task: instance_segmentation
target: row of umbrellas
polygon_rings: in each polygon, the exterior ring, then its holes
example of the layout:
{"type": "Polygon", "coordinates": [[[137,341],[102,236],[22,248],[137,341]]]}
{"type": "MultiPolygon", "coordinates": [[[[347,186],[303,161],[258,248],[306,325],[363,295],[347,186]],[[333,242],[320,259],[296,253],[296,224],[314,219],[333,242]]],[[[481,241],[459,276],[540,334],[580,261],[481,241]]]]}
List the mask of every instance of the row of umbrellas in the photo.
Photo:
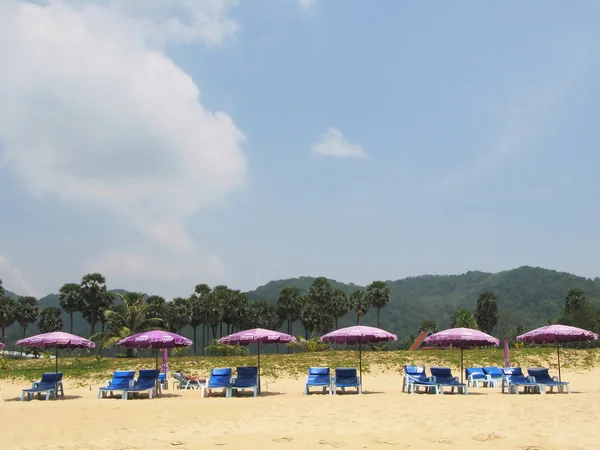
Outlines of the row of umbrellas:
{"type": "MultiPolygon", "coordinates": [[[[557,350],[559,377],[560,380],[560,356],[558,343],[597,340],[598,335],[590,331],[564,325],[551,325],[530,331],[517,337],[517,340],[527,343],[544,344],[555,344],[557,350]]],[[[320,337],[323,342],[338,344],[359,345],[359,371],[362,385],[362,345],[397,340],[397,336],[379,328],[364,326],[353,326],[337,330],[320,337]]],[[[480,346],[499,346],[499,340],[481,331],[465,328],[453,328],[430,335],[424,341],[429,344],[461,349],[461,380],[463,372],[463,352],[465,347],[480,346]]],[[[193,342],[183,336],[160,330],[154,330],[130,336],[118,342],[118,345],[131,348],[155,350],[156,369],[158,374],[158,350],[191,346],[193,342]]],[[[20,346],[42,348],[47,349],[56,348],[55,369],[58,374],[58,349],[94,348],[94,342],[72,334],[61,332],[53,332],[38,335],[19,340],[16,344],[20,346]]],[[[246,345],[256,343],[257,347],[259,390],[260,394],[260,364],[261,344],[296,342],[295,336],[271,330],[256,328],[235,333],[220,339],[221,343],[232,345],[246,345]]],[[[0,342],[0,351],[5,346],[0,342]]]]}

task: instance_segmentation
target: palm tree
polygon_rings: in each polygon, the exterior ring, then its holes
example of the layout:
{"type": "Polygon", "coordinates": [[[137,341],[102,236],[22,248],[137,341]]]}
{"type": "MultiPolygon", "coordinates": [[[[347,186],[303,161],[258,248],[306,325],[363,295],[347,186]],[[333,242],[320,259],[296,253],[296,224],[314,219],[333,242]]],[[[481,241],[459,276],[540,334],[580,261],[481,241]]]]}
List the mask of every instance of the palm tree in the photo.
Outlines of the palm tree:
{"type": "Polygon", "coordinates": [[[322,335],[325,334],[325,326],[326,322],[329,322],[330,317],[326,317],[326,311],[334,293],[333,289],[326,277],[319,277],[314,280],[309,289],[307,295],[308,299],[318,306],[319,310],[319,319],[320,331],[322,335]]]}
{"type": "Polygon", "coordinates": [[[3,342],[5,342],[5,329],[11,326],[15,322],[16,318],[16,302],[11,298],[5,295],[0,297],[0,318],[1,340],[3,342]]]}
{"type": "Polygon", "coordinates": [[[360,326],[360,317],[364,316],[368,311],[370,307],[370,304],[368,299],[363,291],[354,291],[350,296],[350,302],[353,306],[354,311],[355,311],[357,316],[357,320],[356,324],[360,326]]]}
{"type": "Polygon", "coordinates": [[[81,296],[85,306],[82,312],[85,318],[90,324],[90,335],[95,335],[95,325],[97,322],[100,313],[106,300],[106,280],[104,276],[98,273],[86,274],[82,279],[81,285],[81,296]]]}
{"type": "Polygon", "coordinates": [[[69,315],[70,323],[70,333],[73,334],[73,315],[75,312],[82,311],[84,307],[84,303],[81,294],[81,288],[79,284],[73,283],[67,283],[62,286],[59,291],[58,299],[60,307],[69,315]]]}
{"type": "Polygon", "coordinates": [[[37,299],[33,297],[27,296],[21,296],[17,301],[16,308],[15,312],[16,320],[23,329],[23,338],[27,337],[26,336],[26,331],[29,325],[35,323],[38,317],[39,310],[38,307],[39,303],[37,299]]]}
{"type": "MultiPolygon", "coordinates": [[[[114,346],[122,339],[127,337],[162,325],[164,320],[154,317],[150,317],[149,312],[150,305],[145,300],[145,294],[132,292],[130,292],[120,295],[121,303],[113,308],[104,312],[105,320],[108,326],[106,331],[93,335],[91,339],[100,341],[99,350],[114,346]]],[[[127,348],[127,356],[131,357],[134,353],[134,349],[127,348]]]]}
{"type": "Polygon", "coordinates": [[[377,308],[377,327],[380,328],[380,309],[386,306],[390,299],[390,290],[384,281],[375,281],[367,286],[366,293],[366,297],[370,305],[377,308]]]}
{"type": "Polygon", "coordinates": [[[287,320],[287,333],[291,335],[292,334],[293,322],[299,320],[302,311],[303,301],[300,291],[297,287],[289,286],[285,286],[280,290],[277,301],[277,312],[282,319],[287,320]]]}
{"type": "Polygon", "coordinates": [[[53,306],[48,307],[44,308],[40,311],[38,322],[38,327],[41,333],[48,333],[56,331],[60,331],[63,327],[63,322],[61,316],[62,312],[60,308],[53,306]]]}
{"type": "Polygon", "coordinates": [[[334,326],[336,330],[338,327],[338,319],[344,316],[352,307],[349,300],[348,296],[343,291],[339,289],[335,289],[328,308],[330,314],[334,319],[334,326]]]}

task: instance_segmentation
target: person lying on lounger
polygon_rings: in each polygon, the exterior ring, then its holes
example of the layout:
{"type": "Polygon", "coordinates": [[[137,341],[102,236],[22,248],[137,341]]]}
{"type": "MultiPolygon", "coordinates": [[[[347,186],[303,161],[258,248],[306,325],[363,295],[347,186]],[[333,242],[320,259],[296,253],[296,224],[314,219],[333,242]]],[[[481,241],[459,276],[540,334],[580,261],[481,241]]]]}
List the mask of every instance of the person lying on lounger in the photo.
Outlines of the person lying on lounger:
{"type": "Polygon", "coordinates": [[[183,377],[188,380],[194,382],[206,383],[206,378],[199,378],[187,375],[182,372],[182,370],[178,370],[177,373],[178,373],[183,377]]]}

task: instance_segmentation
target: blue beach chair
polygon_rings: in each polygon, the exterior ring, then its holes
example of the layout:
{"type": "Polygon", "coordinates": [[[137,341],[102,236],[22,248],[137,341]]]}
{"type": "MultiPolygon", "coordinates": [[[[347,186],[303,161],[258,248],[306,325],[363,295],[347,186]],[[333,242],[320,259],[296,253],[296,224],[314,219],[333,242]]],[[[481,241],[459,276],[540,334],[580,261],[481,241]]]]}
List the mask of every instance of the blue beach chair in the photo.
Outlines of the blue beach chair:
{"type": "Polygon", "coordinates": [[[244,391],[247,389],[252,389],[255,398],[258,394],[259,387],[258,372],[258,366],[250,366],[246,367],[237,367],[237,376],[232,379],[231,386],[232,396],[235,391],[239,390],[244,391]]]}
{"type": "Polygon", "coordinates": [[[45,400],[49,400],[50,396],[57,397],[57,388],[59,394],[64,397],[64,390],[62,382],[63,373],[48,372],[43,374],[41,380],[33,383],[31,388],[23,389],[21,396],[21,401],[23,401],[26,394],[29,401],[36,393],[41,399],[41,394],[45,392],[45,400]]]}
{"type": "Polygon", "coordinates": [[[514,367],[512,368],[505,368],[501,369],[503,373],[502,388],[502,393],[504,393],[505,385],[508,389],[508,393],[519,394],[518,387],[524,387],[524,393],[528,393],[537,392],[541,394],[545,394],[545,390],[541,384],[536,382],[530,377],[525,377],[520,367],[514,367]]]}
{"type": "Polygon", "coordinates": [[[500,381],[501,382],[503,378],[503,374],[502,370],[498,367],[484,367],[483,370],[487,377],[488,375],[488,385],[494,387],[498,387],[498,381],[500,381]]]}
{"type": "Polygon", "coordinates": [[[529,377],[531,378],[533,382],[541,384],[541,385],[550,387],[550,392],[553,392],[553,388],[557,387],[558,392],[564,392],[564,387],[570,395],[570,386],[569,382],[564,382],[558,381],[558,377],[551,377],[549,374],[549,369],[545,368],[530,368],[527,369],[529,377]]]}
{"type": "Polygon", "coordinates": [[[433,378],[436,383],[441,386],[440,393],[443,394],[443,387],[446,386],[451,387],[451,391],[453,394],[456,387],[458,393],[461,393],[467,396],[468,392],[467,386],[465,383],[461,383],[458,378],[453,376],[450,368],[446,367],[432,367],[430,370],[433,378]]]}
{"type": "Polygon", "coordinates": [[[323,392],[328,391],[329,394],[332,394],[331,383],[330,369],[328,367],[324,368],[318,368],[312,367],[308,369],[308,373],[305,385],[304,395],[309,395],[309,387],[322,387],[323,392]]]}
{"type": "Polygon", "coordinates": [[[487,376],[482,368],[478,368],[472,367],[474,368],[465,368],[465,376],[467,380],[467,387],[479,387],[479,383],[482,383],[484,387],[491,386],[491,379],[487,376]]]}
{"type": "Polygon", "coordinates": [[[223,389],[226,397],[231,397],[232,393],[231,379],[232,379],[232,368],[212,368],[209,378],[205,386],[202,386],[201,391],[201,396],[204,397],[205,395],[205,391],[208,390],[208,394],[211,395],[213,389],[223,389]]]}
{"type": "Polygon", "coordinates": [[[362,394],[362,389],[359,376],[357,376],[357,368],[336,368],[335,375],[332,380],[332,390],[333,394],[336,394],[337,389],[340,388],[344,393],[346,388],[356,388],[358,394],[362,394]]]}
{"type": "Polygon", "coordinates": [[[99,388],[98,391],[97,398],[105,398],[109,393],[111,397],[114,395],[114,391],[122,391],[122,390],[130,387],[130,383],[134,380],[135,375],[135,371],[115,371],[112,380],[108,380],[104,386],[99,388]]]}
{"type": "Polygon", "coordinates": [[[146,370],[140,370],[137,380],[132,383],[130,381],[130,387],[122,389],[122,399],[127,400],[130,393],[136,395],[142,392],[147,392],[150,399],[152,399],[154,390],[157,389],[157,383],[158,371],[145,369],[146,370]]]}
{"type": "Polygon", "coordinates": [[[420,366],[412,366],[404,365],[404,372],[402,391],[407,393],[414,394],[416,389],[417,393],[420,387],[424,387],[427,392],[434,392],[439,395],[441,387],[435,382],[433,378],[426,376],[425,368],[420,366]]]}

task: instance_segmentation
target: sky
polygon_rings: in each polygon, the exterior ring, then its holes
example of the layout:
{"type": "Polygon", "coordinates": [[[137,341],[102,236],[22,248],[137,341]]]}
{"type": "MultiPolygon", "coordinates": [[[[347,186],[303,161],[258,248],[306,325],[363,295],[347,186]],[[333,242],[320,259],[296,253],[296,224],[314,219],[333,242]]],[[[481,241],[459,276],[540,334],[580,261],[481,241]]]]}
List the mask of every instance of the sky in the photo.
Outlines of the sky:
{"type": "Polygon", "coordinates": [[[221,284],[248,291],[271,280],[302,276],[321,276],[359,284],[426,274],[457,274],[472,270],[495,272],[529,264],[591,277],[600,276],[599,190],[600,38],[600,1],[417,2],[346,0],[4,0],[0,1],[0,278],[5,288],[23,295],[44,296],[92,271],[106,275],[108,286],[172,297],[189,295],[197,283],[221,284]]]}

